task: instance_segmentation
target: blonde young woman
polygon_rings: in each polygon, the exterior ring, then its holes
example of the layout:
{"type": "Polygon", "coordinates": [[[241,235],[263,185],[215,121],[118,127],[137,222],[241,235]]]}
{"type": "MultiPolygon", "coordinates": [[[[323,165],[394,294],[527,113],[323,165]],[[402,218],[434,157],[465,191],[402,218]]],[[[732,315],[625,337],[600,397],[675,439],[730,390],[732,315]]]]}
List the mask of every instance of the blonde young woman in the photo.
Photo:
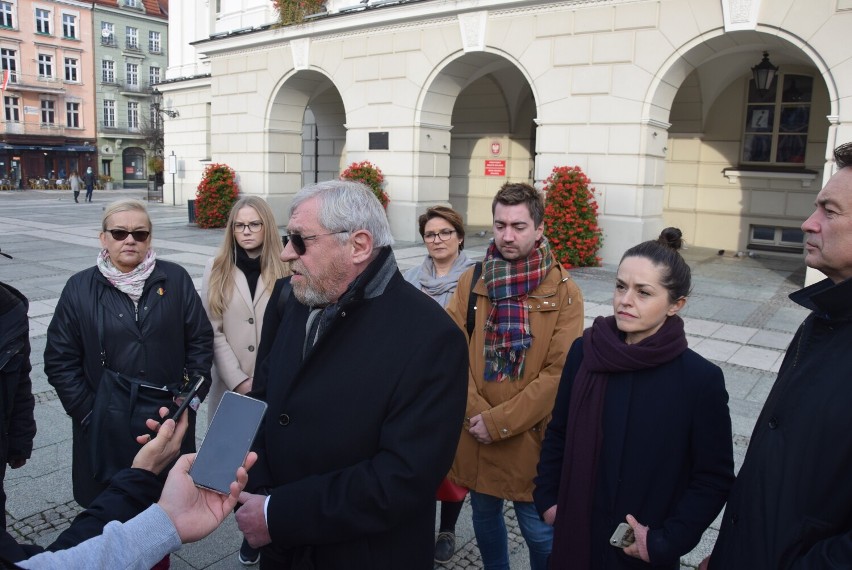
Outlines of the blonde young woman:
{"type": "Polygon", "coordinates": [[[255,364],[256,351],[260,340],[264,312],[276,280],[290,274],[279,257],[282,246],[272,211],[264,200],[255,196],[243,196],[235,204],[230,213],[223,242],[217,255],[207,263],[202,280],[202,300],[214,330],[214,361],[212,373],[213,382],[208,399],[208,423],[212,417],[225,391],[230,390],[243,394],[251,390],[255,364]]]}
{"type": "MultiPolygon", "coordinates": [[[[212,384],[208,398],[208,423],[211,419],[226,389],[245,395],[252,387],[257,351],[261,335],[264,313],[276,280],[288,275],[289,271],[279,257],[282,245],[273,213],[265,201],[257,196],[243,196],[234,205],[230,213],[223,242],[217,255],[208,262],[203,275],[201,297],[214,331],[214,359],[212,371],[212,384]]],[[[244,539],[239,554],[239,561],[246,566],[259,562],[259,550],[252,549],[244,539]]]]}

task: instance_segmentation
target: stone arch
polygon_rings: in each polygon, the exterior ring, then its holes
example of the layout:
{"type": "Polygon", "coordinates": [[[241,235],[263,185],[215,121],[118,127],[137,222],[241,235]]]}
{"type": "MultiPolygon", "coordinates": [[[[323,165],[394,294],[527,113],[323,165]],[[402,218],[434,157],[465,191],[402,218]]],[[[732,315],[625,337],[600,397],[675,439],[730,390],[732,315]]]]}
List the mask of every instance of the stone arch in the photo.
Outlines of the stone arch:
{"type": "Polygon", "coordinates": [[[305,184],[337,177],[345,151],[346,131],[345,127],[346,113],[340,92],[329,75],[317,69],[295,70],[283,77],[274,90],[266,114],[267,161],[266,168],[269,175],[269,198],[271,202],[282,204],[275,208],[277,215],[297,190],[305,184]]]}
{"type": "Polygon", "coordinates": [[[765,50],[778,55],[785,54],[792,60],[806,61],[816,67],[826,84],[831,104],[830,116],[839,116],[839,93],[831,70],[818,52],[800,38],[786,30],[758,25],[755,31],[741,31],[727,32],[721,27],[698,36],[680,46],[663,62],[650,84],[644,102],[643,116],[646,120],[667,122],[668,112],[682,82],[699,67],[714,62],[713,73],[717,75],[719,84],[726,84],[733,78],[748,72],[758,60],[756,56],[765,50]],[[733,38],[737,43],[731,44],[733,38]]]}
{"type": "Polygon", "coordinates": [[[532,182],[535,158],[535,120],[537,116],[537,96],[534,84],[521,64],[503,51],[489,48],[484,51],[454,53],[443,60],[425,81],[416,107],[415,128],[421,132],[415,139],[420,157],[415,166],[418,208],[447,201],[462,213],[468,225],[490,225],[490,200],[502,183],[508,180],[532,182]],[[491,161],[497,167],[489,170],[486,161],[491,161]]]}
{"type": "Polygon", "coordinates": [[[692,244],[733,253],[749,249],[796,254],[802,249],[794,243],[801,238],[800,223],[810,212],[813,199],[829,169],[824,168],[827,148],[833,148],[840,102],[833,72],[815,49],[790,32],[758,25],[756,30],[726,32],[721,28],[708,32],[685,43],[662,64],[648,90],[643,116],[649,136],[644,137],[641,152],[662,155],[663,209],[662,224],[680,226],[692,244]],[[768,51],[772,61],[782,72],[812,76],[814,83],[805,157],[802,164],[778,168],[773,163],[762,167],[744,161],[746,145],[743,134],[750,68],[759,62],[762,51],[768,51]],[[768,234],[776,235],[775,240],[764,238],[768,234]]]}

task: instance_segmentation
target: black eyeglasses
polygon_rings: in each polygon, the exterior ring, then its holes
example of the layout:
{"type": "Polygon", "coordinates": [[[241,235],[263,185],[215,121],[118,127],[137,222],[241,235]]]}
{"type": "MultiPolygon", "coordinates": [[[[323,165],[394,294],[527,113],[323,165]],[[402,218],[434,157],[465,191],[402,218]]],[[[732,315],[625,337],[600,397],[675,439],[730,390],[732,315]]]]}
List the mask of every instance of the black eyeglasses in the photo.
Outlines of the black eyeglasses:
{"type": "Polygon", "coordinates": [[[233,223],[233,227],[235,232],[240,233],[244,232],[247,227],[251,233],[255,233],[261,230],[264,224],[260,221],[252,221],[247,224],[238,222],[233,223]]]}
{"type": "Polygon", "coordinates": [[[437,232],[428,232],[423,235],[424,242],[434,242],[437,237],[441,241],[446,241],[457,231],[453,229],[449,229],[445,228],[437,232]]]}
{"type": "Polygon", "coordinates": [[[117,241],[124,241],[130,234],[136,242],[146,242],[150,235],[150,231],[144,230],[129,231],[118,229],[106,229],[105,231],[111,234],[112,238],[117,241]]]}
{"type": "Polygon", "coordinates": [[[303,236],[295,233],[282,236],[282,243],[285,248],[291,242],[295,252],[300,256],[306,254],[306,245],[304,241],[313,240],[319,237],[347,233],[349,233],[348,229],[324,234],[318,234],[310,236],[303,236]]]}

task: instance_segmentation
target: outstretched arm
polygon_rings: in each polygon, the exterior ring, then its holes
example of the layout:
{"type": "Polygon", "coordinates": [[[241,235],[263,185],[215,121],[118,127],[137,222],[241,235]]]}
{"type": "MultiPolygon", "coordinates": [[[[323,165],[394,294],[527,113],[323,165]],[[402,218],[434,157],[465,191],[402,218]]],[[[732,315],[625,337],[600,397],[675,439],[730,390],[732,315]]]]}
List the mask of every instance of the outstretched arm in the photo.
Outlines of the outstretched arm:
{"type": "Polygon", "coordinates": [[[216,529],[233,508],[241,491],[247,482],[247,471],[256,459],[256,454],[250,453],[243,466],[238,469],[236,475],[237,481],[233,482],[228,496],[195,487],[188,473],[195,454],[182,456],[170,473],[159,502],[125,523],[111,522],[104,528],[104,533],[69,549],[56,552],[45,552],[18,563],[20,568],[46,570],[65,570],[70,567],[121,568],[144,570],[150,568],[167,554],[179,549],[181,543],[196,541],[206,536],[216,529]]]}

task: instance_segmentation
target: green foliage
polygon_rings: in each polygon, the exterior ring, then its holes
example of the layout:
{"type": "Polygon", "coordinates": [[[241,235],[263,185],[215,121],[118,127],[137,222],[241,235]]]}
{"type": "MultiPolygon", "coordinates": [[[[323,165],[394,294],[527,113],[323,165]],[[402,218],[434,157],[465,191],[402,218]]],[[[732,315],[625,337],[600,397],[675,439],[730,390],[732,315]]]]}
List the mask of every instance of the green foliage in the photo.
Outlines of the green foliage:
{"type": "Polygon", "coordinates": [[[206,168],[202,179],[197,188],[195,205],[197,225],[202,228],[220,228],[225,226],[231,209],[238,197],[239,189],[236,183],[234,170],[224,164],[210,164],[206,168]]]}
{"type": "Polygon", "coordinates": [[[382,188],[384,182],[384,178],[380,169],[372,164],[368,161],[363,161],[359,163],[354,162],[341,174],[340,178],[346,180],[351,180],[360,182],[370,187],[374,194],[386,210],[389,203],[389,196],[382,188]]]}
{"type": "Polygon", "coordinates": [[[162,157],[154,155],[148,159],[148,164],[149,172],[153,174],[157,174],[163,172],[164,168],[164,162],[162,157]]]}
{"type": "Polygon", "coordinates": [[[272,0],[273,6],[279,14],[279,25],[284,26],[301,23],[305,16],[318,13],[324,10],[325,0],[272,0]]]}
{"type": "Polygon", "coordinates": [[[598,206],[594,196],[594,189],[590,187],[590,181],[578,166],[572,167],[554,167],[550,176],[545,182],[546,199],[544,220],[546,236],[557,258],[566,268],[576,267],[599,266],[601,259],[596,255],[602,244],[602,233],[597,221],[598,206]]]}

